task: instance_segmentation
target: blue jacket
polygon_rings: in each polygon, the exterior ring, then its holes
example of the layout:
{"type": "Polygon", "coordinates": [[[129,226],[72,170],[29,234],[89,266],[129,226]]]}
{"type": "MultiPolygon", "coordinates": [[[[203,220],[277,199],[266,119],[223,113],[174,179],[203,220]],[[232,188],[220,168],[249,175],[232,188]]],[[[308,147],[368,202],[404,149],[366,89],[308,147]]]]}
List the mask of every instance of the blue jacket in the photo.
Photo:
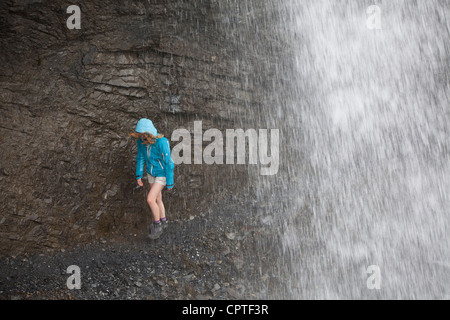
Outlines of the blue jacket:
{"type": "Polygon", "coordinates": [[[174,184],[173,174],[174,168],[174,163],[171,157],[171,154],[169,142],[166,137],[156,139],[156,142],[152,145],[144,144],[139,138],[137,141],[137,150],[138,150],[136,158],[137,163],[136,166],[136,179],[140,179],[143,177],[144,167],[144,163],[146,166],[147,173],[155,177],[166,177],[167,188],[171,189],[174,184]]]}

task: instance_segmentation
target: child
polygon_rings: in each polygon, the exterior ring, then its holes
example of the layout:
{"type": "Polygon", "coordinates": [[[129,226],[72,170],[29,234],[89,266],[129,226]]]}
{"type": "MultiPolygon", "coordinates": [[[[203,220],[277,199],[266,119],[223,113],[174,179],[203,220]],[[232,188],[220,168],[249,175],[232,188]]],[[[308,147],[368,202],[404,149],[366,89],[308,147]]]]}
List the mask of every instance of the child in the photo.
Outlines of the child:
{"type": "Polygon", "coordinates": [[[152,212],[154,221],[153,225],[150,230],[150,238],[155,239],[159,238],[167,224],[167,220],[165,214],[165,208],[162,199],[162,191],[165,185],[168,190],[172,189],[174,184],[173,177],[174,163],[171,158],[169,140],[158,133],[151,120],[147,119],[142,119],[138,121],[135,132],[130,134],[133,137],[137,138],[136,175],[137,182],[139,186],[143,186],[142,177],[143,179],[144,165],[146,165],[147,177],[150,185],[150,189],[147,200],[152,212]]]}

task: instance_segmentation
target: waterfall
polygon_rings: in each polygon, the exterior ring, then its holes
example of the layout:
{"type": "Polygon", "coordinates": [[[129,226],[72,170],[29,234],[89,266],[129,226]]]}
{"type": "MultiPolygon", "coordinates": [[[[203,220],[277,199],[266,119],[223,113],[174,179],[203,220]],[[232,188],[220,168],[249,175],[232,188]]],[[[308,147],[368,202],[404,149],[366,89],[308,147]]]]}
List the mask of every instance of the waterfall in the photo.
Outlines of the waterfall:
{"type": "Polygon", "coordinates": [[[268,122],[282,126],[280,165],[287,169],[275,179],[284,186],[277,189],[273,180],[261,180],[260,201],[272,194],[272,203],[265,211],[274,216],[272,229],[280,231],[276,246],[282,252],[278,261],[285,286],[267,291],[267,297],[290,299],[447,299],[450,295],[450,183],[449,40],[450,22],[448,18],[450,3],[445,1],[338,1],[326,0],[304,1],[291,0],[278,2],[279,10],[287,16],[277,26],[292,46],[287,59],[292,72],[276,75],[281,78],[290,77],[278,92],[279,105],[267,110],[268,122]],[[378,282],[376,289],[370,285],[373,281],[378,282]]]}

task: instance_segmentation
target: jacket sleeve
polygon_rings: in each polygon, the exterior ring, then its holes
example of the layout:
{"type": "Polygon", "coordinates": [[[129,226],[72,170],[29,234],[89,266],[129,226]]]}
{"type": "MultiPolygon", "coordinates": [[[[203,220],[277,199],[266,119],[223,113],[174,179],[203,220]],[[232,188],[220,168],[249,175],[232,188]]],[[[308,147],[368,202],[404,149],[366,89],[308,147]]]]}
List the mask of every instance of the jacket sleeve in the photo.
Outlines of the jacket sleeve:
{"type": "Polygon", "coordinates": [[[161,150],[165,166],[164,167],[166,179],[167,189],[169,189],[173,188],[174,184],[174,179],[173,175],[174,169],[174,163],[171,157],[170,145],[168,139],[164,138],[163,142],[162,140],[161,150]]]}
{"type": "Polygon", "coordinates": [[[145,147],[138,139],[137,143],[137,147],[136,166],[136,180],[141,179],[143,176],[145,161],[145,147]]]}

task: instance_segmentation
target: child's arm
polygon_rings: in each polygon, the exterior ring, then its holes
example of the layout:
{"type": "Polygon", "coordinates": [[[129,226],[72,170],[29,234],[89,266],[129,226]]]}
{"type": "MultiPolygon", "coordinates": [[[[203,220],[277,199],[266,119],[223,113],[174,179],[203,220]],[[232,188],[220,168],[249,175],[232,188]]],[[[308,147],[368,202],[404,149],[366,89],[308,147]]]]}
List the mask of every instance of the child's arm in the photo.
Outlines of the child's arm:
{"type": "Polygon", "coordinates": [[[144,170],[145,160],[145,147],[138,139],[137,143],[137,147],[136,166],[136,180],[142,179],[144,170]]]}
{"type": "Polygon", "coordinates": [[[171,157],[171,154],[169,142],[167,138],[164,138],[164,141],[162,141],[161,150],[163,157],[165,165],[165,170],[167,189],[172,189],[174,185],[173,170],[174,172],[174,163],[171,157]]]}

